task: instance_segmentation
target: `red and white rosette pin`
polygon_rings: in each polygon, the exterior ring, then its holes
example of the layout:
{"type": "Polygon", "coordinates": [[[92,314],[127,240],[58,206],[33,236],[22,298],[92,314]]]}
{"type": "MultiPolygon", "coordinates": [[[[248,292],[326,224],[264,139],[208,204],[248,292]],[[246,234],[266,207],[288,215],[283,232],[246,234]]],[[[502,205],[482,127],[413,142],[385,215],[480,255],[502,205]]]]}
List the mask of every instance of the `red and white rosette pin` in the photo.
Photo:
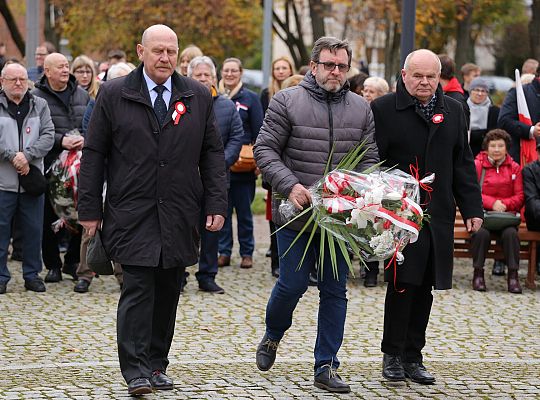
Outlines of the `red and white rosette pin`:
{"type": "Polygon", "coordinates": [[[436,124],[439,124],[443,122],[444,118],[443,114],[434,114],[432,118],[432,122],[436,124]]]}
{"type": "Polygon", "coordinates": [[[183,102],[177,102],[175,105],[175,109],[173,113],[172,114],[172,118],[174,122],[174,125],[177,125],[179,122],[182,115],[186,113],[186,107],[183,102]]]}

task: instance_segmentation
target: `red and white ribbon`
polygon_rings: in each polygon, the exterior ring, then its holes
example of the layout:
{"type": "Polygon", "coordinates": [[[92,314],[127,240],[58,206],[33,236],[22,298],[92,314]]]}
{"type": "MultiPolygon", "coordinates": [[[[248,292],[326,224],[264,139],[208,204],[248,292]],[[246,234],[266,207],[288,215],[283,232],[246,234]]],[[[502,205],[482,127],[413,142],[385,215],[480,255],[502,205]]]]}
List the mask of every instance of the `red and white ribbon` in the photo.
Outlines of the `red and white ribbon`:
{"type": "Polygon", "coordinates": [[[175,105],[175,109],[172,114],[172,118],[174,122],[174,126],[178,124],[182,115],[186,113],[186,107],[183,102],[177,102],[175,105]]]}

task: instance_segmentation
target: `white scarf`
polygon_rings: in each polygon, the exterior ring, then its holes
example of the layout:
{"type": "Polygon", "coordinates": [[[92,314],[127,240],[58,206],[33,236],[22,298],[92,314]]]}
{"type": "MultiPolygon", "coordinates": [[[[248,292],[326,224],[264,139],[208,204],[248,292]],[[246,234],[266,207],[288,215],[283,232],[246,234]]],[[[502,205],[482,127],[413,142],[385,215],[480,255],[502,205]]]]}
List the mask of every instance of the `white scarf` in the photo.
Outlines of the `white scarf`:
{"type": "Polygon", "coordinates": [[[470,96],[467,100],[470,110],[470,129],[472,130],[487,129],[488,116],[489,108],[491,104],[491,100],[487,97],[481,104],[476,104],[472,102],[470,96]]]}

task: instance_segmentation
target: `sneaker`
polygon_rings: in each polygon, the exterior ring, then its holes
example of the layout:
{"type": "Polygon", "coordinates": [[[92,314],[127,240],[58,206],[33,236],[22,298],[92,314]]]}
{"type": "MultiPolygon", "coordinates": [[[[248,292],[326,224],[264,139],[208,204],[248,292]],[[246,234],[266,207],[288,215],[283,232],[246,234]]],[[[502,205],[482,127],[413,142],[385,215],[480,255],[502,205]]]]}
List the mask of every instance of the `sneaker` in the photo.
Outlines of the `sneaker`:
{"type": "Polygon", "coordinates": [[[217,284],[214,279],[208,279],[199,282],[199,290],[210,293],[224,294],[225,292],[223,288],[222,288],[218,285],[217,284]]]}
{"type": "Polygon", "coordinates": [[[274,363],[276,358],[277,350],[279,344],[279,340],[277,341],[271,340],[266,333],[258,346],[256,353],[256,363],[259,370],[264,371],[268,371],[272,367],[274,363]]]}
{"type": "Polygon", "coordinates": [[[321,389],[326,390],[330,392],[341,393],[349,393],[351,390],[349,385],[344,382],[341,378],[336,372],[336,370],[327,365],[325,369],[314,378],[314,386],[321,389]]]}

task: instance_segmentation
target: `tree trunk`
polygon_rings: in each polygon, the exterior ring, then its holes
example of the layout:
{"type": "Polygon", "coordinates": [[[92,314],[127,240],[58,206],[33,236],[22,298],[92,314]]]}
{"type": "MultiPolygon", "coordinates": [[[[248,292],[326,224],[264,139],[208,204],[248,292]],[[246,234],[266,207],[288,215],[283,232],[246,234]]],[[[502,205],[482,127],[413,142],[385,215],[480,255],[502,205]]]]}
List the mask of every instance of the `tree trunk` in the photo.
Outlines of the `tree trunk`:
{"type": "Polygon", "coordinates": [[[21,34],[13,16],[7,4],[7,0],[0,0],[0,13],[3,17],[10,32],[13,40],[15,43],[19,51],[24,58],[25,52],[25,42],[21,34]]]}
{"type": "Polygon", "coordinates": [[[284,5],[285,9],[285,20],[281,20],[277,14],[273,11],[273,29],[278,36],[288,47],[296,69],[298,70],[301,66],[309,64],[310,57],[306,46],[303,40],[303,34],[300,14],[293,0],[287,0],[284,5]],[[291,20],[290,13],[292,9],[294,22],[297,34],[292,31],[290,26],[291,20]]]}
{"type": "Polygon", "coordinates": [[[467,2],[456,5],[457,9],[457,15],[462,17],[456,20],[456,48],[454,60],[456,65],[456,71],[460,70],[462,65],[468,62],[475,62],[474,51],[474,43],[471,36],[472,22],[473,4],[472,0],[467,2]]]}
{"type": "Polygon", "coordinates": [[[325,6],[323,0],[309,0],[309,5],[313,38],[314,43],[318,38],[325,36],[325,27],[324,22],[325,10],[325,6]]]}
{"type": "Polygon", "coordinates": [[[532,16],[531,20],[529,24],[529,33],[531,52],[531,57],[540,60],[540,0],[533,0],[531,6],[532,16]]]}

